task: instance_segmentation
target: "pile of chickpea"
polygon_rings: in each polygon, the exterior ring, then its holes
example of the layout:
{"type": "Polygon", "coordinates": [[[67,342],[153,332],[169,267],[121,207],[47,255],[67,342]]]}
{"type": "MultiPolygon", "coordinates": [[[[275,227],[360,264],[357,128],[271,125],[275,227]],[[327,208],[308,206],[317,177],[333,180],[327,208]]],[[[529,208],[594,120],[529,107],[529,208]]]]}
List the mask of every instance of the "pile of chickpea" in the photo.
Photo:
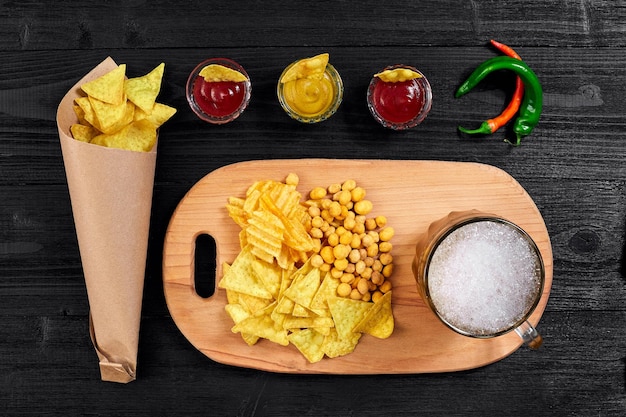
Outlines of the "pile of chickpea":
{"type": "Polygon", "coordinates": [[[376,301],[393,287],[389,279],[393,271],[392,245],[391,240],[394,235],[394,229],[387,225],[387,220],[385,216],[368,217],[373,208],[372,201],[365,199],[366,191],[353,180],[348,180],[341,184],[333,184],[327,187],[314,187],[309,194],[309,199],[305,202],[311,219],[307,229],[311,237],[318,242],[319,251],[311,257],[311,265],[318,268],[323,272],[330,272],[331,276],[340,280],[337,290],[337,296],[366,301],[376,301]]]}

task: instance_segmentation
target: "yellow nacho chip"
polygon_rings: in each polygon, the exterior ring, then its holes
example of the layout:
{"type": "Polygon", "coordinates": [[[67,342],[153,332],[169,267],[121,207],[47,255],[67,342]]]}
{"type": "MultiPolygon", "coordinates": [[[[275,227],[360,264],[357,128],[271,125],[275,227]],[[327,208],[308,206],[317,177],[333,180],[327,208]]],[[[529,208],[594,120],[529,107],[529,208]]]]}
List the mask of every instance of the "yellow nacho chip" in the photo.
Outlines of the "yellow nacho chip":
{"type": "Polygon", "coordinates": [[[99,131],[90,125],[76,124],[70,125],[70,130],[74,138],[80,141],[89,143],[93,138],[99,134],[99,131]]]}
{"type": "Polygon", "coordinates": [[[235,324],[235,325],[231,330],[235,333],[249,334],[263,338],[284,346],[289,345],[288,332],[275,322],[271,317],[271,313],[275,306],[274,302],[262,311],[235,324]]]}
{"type": "Polygon", "coordinates": [[[320,272],[318,268],[314,268],[305,275],[300,274],[296,277],[290,287],[285,291],[284,295],[298,304],[307,308],[310,308],[311,302],[320,285],[320,272]]]}
{"type": "Polygon", "coordinates": [[[329,308],[327,300],[332,297],[336,295],[337,288],[340,284],[340,280],[332,277],[330,273],[326,273],[318,290],[314,296],[311,302],[311,309],[316,310],[327,309],[329,308]]]}
{"type": "Polygon", "coordinates": [[[242,337],[242,338],[247,344],[251,346],[257,343],[260,338],[257,336],[252,334],[244,333],[240,333],[242,337]]]}
{"type": "Polygon", "coordinates": [[[272,294],[264,286],[252,269],[252,264],[256,261],[250,247],[246,246],[235,259],[228,270],[219,282],[217,287],[231,290],[261,298],[272,299],[272,294]]]}
{"type": "Polygon", "coordinates": [[[326,336],[322,345],[322,350],[329,358],[333,358],[346,355],[354,351],[363,333],[353,333],[342,339],[335,328],[331,328],[326,336]]]}
{"type": "Polygon", "coordinates": [[[92,139],[91,143],[108,147],[116,148],[134,151],[147,152],[151,150],[156,142],[156,128],[148,120],[140,120],[130,124],[113,134],[102,134],[97,136],[92,139]]]}
{"type": "Polygon", "coordinates": [[[374,304],[370,302],[339,297],[334,297],[328,300],[331,313],[338,333],[341,338],[349,338],[357,324],[365,317],[369,310],[374,304]]]}
{"type": "Polygon", "coordinates": [[[397,68],[395,69],[385,70],[381,72],[374,75],[380,79],[385,82],[402,82],[418,78],[422,78],[422,75],[410,69],[406,68],[397,68]]]}
{"type": "Polygon", "coordinates": [[[146,113],[151,113],[156,101],[156,98],[159,93],[164,72],[165,64],[161,63],[146,75],[125,80],[124,85],[124,90],[129,100],[146,113]]]}
{"type": "Polygon", "coordinates": [[[285,329],[293,329],[316,328],[330,328],[335,327],[335,325],[332,318],[328,317],[301,317],[287,316],[282,324],[285,329]]]}
{"type": "MultiPolygon", "coordinates": [[[[85,118],[85,111],[77,104],[75,99],[75,102],[73,106],[73,109],[78,119],[78,124],[80,124],[86,126],[91,126],[91,122],[90,124],[85,118]]],[[[84,97],[82,98],[87,98],[88,101],[88,97],[84,97]]]]}
{"type": "Polygon", "coordinates": [[[292,313],[293,316],[303,318],[311,317],[312,313],[305,307],[299,304],[295,303],[292,313]]]}
{"type": "Polygon", "coordinates": [[[253,271],[257,276],[267,290],[271,293],[273,298],[277,300],[280,291],[282,276],[282,268],[278,267],[278,265],[274,263],[260,262],[254,262],[252,266],[253,271]]]}
{"type": "MultiPolygon", "coordinates": [[[[240,322],[252,316],[245,309],[241,305],[235,304],[224,306],[227,312],[235,324],[240,322]]],[[[245,333],[241,333],[242,337],[247,344],[251,346],[255,344],[259,340],[258,336],[245,333]]]]}
{"type": "Polygon", "coordinates": [[[238,304],[229,304],[225,306],[225,309],[229,315],[233,320],[235,324],[240,322],[243,320],[252,316],[249,312],[245,310],[245,308],[238,304]]]}
{"type": "Polygon", "coordinates": [[[243,82],[247,81],[248,78],[242,73],[236,70],[222,65],[216,64],[209,64],[201,69],[199,76],[202,76],[206,82],[218,82],[222,81],[243,82]]]}
{"type": "Polygon", "coordinates": [[[95,98],[103,102],[115,105],[119,105],[123,103],[124,99],[124,85],[126,68],[126,64],[121,64],[118,67],[99,77],[82,85],[81,88],[88,96],[95,98]]]}
{"type": "Polygon", "coordinates": [[[125,101],[118,105],[115,105],[103,102],[95,98],[89,97],[89,101],[97,122],[98,129],[103,133],[108,134],[112,134],[120,130],[124,127],[128,125],[133,121],[134,111],[135,107],[132,103],[125,101]]]}
{"type": "Polygon", "coordinates": [[[319,362],[324,357],[324,353],[321,347],[325,336],[318,332],[312,329],[306,329],[302,330],[298,330],[288,335],[288,339],[306,358],[311,363],[319,362]]]}
{"type": "Polygon", "coordinates": [[[226,289],[227,300],[228,304],[239,304],[239,293],[235,291],[226,289]]]}
{"type": "Polygon", "coordinates": [[[275,311],[282,314],[292,314],[295,307],[295,302],[287,297],[283,296],[278,301],[277,307],[276,307],[275,311]]]}
{"type": "Polygon", "coordinates": [[[90,102],[89,97],[85,96],[83,97],[79,97],[74,100],[76,104],[80,110],[82,116],[88,124],[94,127],[99,130],[99,124],[93,109],[90,102]]]}
{"type": "Polygon", "coordinates": [[[153,123],[155,127],[159,127],[172,117],[176,113],[176,109],[167,105],[156,102],[153,106],[150,112],[146,113],[145,111],[138,107],[135,109],[134,116],[134,120],[146,119],[153,123]]]}
{"type": "Polygon", "coordinates": [[[285,83],[299,79],[305,78],[322,79],[324,73],[326,69],[329,59],[329,53],[323,53],[313,57],[301,59],[294,64],[281,76],[280,81],[281,83],[285,83]]]}
{"type": "Polygon", "coordinates": [[[359,332],[366,333],[378,338],[384,339],[389,337],[393,333],[394,327],[394,317],[393,317],[391,301],[392,292],[390,290],[374,304],[370,310],[354,329],[354,332],[359,332]]]}
{"type": "Polygon", "coordinates": [[[252,314],[256,314],[261,311],[273,302],[273,300],[242,293],[238,293],[238,303],[247,311],[252,314]]]}

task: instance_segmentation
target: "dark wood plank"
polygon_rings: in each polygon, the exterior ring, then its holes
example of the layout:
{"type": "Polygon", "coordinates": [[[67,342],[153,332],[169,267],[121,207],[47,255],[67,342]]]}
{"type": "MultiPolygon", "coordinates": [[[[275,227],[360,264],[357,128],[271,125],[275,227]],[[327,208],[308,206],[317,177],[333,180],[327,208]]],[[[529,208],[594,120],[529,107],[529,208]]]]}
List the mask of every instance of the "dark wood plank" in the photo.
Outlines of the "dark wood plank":
{"type": "Polygon", "coordinates": [[[2,388],[0,392],[0,410],[14,415],[54,414],[55,410],[75,415],[100,414],[132,414],[138,416],[193,414],[204,415],[210,411],[214,415],[381,415],[414,415],[415,411],[437,415],[482,415],[487,412],[503,415],[523,415],[531,395],[536,416],[558,413],[573,415],[619,415],[623,408],[623,386],[618,383],[623,377],[623,352],[626,346],[622,324],[626,318],[623,312],[550,312],[543,317],[541,327],[546,337],[545,349],[540,351],[520,350],[504,361],[471,371],[445,374],[373,377],[363,376],[299,376],[261,372],[220,365],[207,359],[189,345],[168,318],[145,317],[142,322],[138,380],[126,386],[99,382],[84,317],[39,317],[17,318],[0,327],[2,361],[0,365],[2,388]],[[591,340],[601,341],[591,354],[588,347],[591,340]],[[608,323],[602,329],[595,327],[598,322],[608,323]]]}
{"type": "Polygon", "coordinates": [[[53,9],[44,2],[15,3],[0,10],[0,50],[37,50],[121,48],[256,47],[295,46],[308,45],[327,47],[353,45],[419,46],[480,45],[489,37],[501,37],[513,45],[524,44],[554,46],[624,46],[626,8],[622,2],[599,0],[578,2],[564,1],[545,2],[540,0],[499,2],[489,1],[462,2],[450,0],[382,3],[370,0],[360,2],[358,7],[347,1],[322,1],[302,3],[295,6],[290,1],[248,2],[241,7],[226,2],[182,1],[173,6],[169,1],[134,1],[90,2],[72,0],[55,2],[53,9]]]}

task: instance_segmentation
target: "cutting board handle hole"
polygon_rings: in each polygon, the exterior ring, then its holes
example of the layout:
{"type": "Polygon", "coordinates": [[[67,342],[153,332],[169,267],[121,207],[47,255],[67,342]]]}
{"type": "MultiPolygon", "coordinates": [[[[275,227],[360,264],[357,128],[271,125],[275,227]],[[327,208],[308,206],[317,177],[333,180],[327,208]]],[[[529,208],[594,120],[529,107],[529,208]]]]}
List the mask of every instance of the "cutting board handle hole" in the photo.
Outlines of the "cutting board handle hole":
{"type": "Polygon", "coordinates": [[[216,255],[216,247],[214,238],[207,234],[199,234],[195,241],[194,266],[194,285],[196,293],[203,298],[209,298],[215,293],[216,255]]]}

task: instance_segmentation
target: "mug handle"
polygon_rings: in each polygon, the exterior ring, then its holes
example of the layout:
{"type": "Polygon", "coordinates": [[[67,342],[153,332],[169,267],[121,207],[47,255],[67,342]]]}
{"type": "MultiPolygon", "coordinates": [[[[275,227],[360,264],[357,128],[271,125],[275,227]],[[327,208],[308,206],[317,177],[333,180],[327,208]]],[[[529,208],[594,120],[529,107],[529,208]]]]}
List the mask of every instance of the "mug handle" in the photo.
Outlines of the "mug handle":
{"type": "Polygon", "coordinates": [[[543,342],[543,338],[535,328],[528,321],[526,321],[514,330],[523,341],[525,345],[532,349],[537,349],[541,346],[543,342]]]}

